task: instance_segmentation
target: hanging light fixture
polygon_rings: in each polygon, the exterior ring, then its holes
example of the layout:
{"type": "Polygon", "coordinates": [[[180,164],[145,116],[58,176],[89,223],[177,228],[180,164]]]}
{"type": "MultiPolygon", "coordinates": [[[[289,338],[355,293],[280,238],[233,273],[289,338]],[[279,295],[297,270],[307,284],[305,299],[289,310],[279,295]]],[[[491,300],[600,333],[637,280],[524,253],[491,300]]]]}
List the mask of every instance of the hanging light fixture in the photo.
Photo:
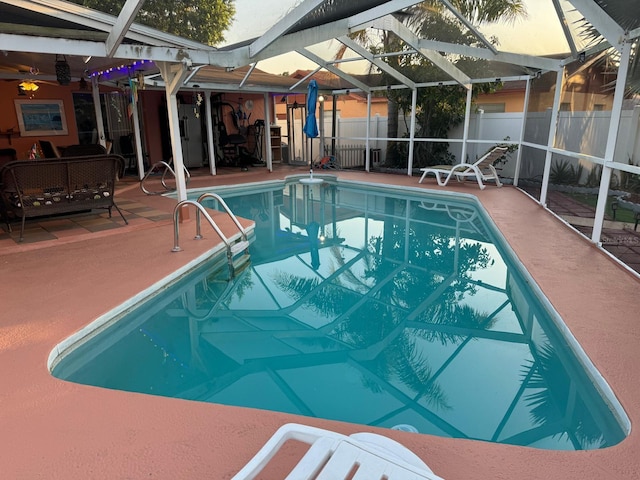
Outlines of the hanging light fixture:
{"type": "Polygon", "coordinates": [[[25,92],[34,92],[38,90],[39,86],[34,82],[29,80],[25,80],[20,83],[19,86],[20,89],[25,92]]]}
{"type": "Polygon", "coordinates": [[[60,85],[69,85],[71,78],[71,70],[69,65],[64,55],[56,55],[55,71],[57,80],[60,85]]]}

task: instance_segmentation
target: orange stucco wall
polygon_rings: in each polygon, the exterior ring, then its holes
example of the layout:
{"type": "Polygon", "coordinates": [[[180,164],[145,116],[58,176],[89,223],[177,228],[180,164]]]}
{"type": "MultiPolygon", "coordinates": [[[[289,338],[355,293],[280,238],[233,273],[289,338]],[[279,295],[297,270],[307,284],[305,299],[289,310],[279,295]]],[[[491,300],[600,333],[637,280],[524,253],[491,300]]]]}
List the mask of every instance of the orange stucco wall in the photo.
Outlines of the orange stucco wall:
{"type": "Polygon", "coordinates": [[[19,80],[0,81],[0,120],[0,132],[4,133],[11,129],[14,133],[9,139],[7,135],[0,134],[0,148],[14,148],[19,159],[28,158],[28,153],[32,145],[39,140],[48,140],[57,145],[78,144],[78,131],[74,113],[72,93],[80,91],[78,82],[73,82],[68,86],[50,85],[46,83],[39,83],[39,88],[32,99],[33,103],[39,100],[62,100],[63,102],[68,134],[51,136],[21,136],[15,104],[15,100],[26,100],[30,97],[18,95],[18,88],[19,80]]]}
{"type": "MultiPolygon", "coordinates": [[[[366,117],[367,107],[367,102],[366,98],[358,95],[341,95],[337,97],[336,106],[341,118],[359,118],[366,117]]],[[[297,95],[291,95],[287,96],[287,103],[276,101],[276,113],[279,120],[286,120],[286,105],[295,103],[302,104],[306,103],[306,96],[302,94],[297,95]]],[[[371,116],[379,115],[383,116],[387,116],[387,103],[386,98],[372,98],[371,111],[371,116]]],[[[332,96],[326,95],[324,98],[324,107],[325,115],[333,110],[333,101],[332,96]]]]}

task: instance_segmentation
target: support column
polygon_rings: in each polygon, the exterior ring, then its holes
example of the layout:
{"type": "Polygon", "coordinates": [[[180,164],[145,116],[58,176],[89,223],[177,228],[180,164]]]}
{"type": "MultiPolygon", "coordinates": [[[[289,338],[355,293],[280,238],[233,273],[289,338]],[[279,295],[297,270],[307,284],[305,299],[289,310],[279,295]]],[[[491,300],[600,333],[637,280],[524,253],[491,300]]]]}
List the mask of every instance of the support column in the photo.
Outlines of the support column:
{"type": "Polygon", "coordinates": [[[173,162],[173,166],[176,176],[176,185],[178,201],[186,200],[187,198],[183,156],[181,142],[179,124],[179,118],[176,95],[189,72],[188,65],[184,63],[177,63],[157,62],[156,64],[160,70],[161,75],[165,83],[165,90],[167,103],[169,126],[169,131],[171,143],[173,162]]]}
{"type": "Polygon", "coordinates": [[[555,89],[554,101],[551,114],[550,124],[547,147],[545,161],[541,191],[539,203],[546,206],[551,164],[552,154],[551,150],[554,145],[557,128],[559,108],[560,103],[565,72],[564,66],[563,69],[557,72],[556,86],[555,89]]]}
{"type": "Polygon", "coordinates": [[[408,165],[407,172],[408,176],[412,176],[413,163],[414,147],[416,116],[417,94],[417,88],[412,89],[412,104],[411,109],[409,146],[408,159],[408,165]]]}
{"type": "Polygon", "coordinates": [[[106,148],[106,142],[105,133],[102,110],[100,99],[100,94],[98,80],[96,76],[91,77],[92,93],[95,114],[96,120],[96,128],[98,137],[98,141],[102,146],[106,148]]]}
{"type": "Polygon", "coordinates": [[[144,169],[144,158],[142,146],[142,137],[140,127],[140,123],[138,111],[138,102],[137,91],[134,95],[133,90],[134,86],[132,84],[131,87],[132,95],[131,93],[132,113],[132,117],[134,140],[134,146],[136,154],[136,159],[138,174],[138,180],[143,180],[145,172],[144,169]]]}
{"type": "MultiPolygon", "coordinates": [[[[458,163],[464,163],[466,162],[469,131],[470,117],[472,98],[472,94],[473,90],[471,84],[465,86],[467,89],[466,101],[465,110],[465,115],[463,131],[463,141],[460,162],[458,163]]],[[[474,163],[473,161],[468,163],[474,163]]]]}
{"type": "Polygon", "coordinates": [[[600,239],[603,225],[606,203],[613,169],[610,165],[613,163],[616,144],[617,134],[620,122],[631,52],[631,42],[626,40],[619,46],[620,56],[620,61],[616,78],[616,84],[609,128],[603,166],[591,240],[594,243],[601,245],[600,239]]]}
{"type": "MultiPolygon", "coordinates": [[[[271,112],[270,110],[271,106],[268,92],[264,94],[265,125],[264,138],[265,138],[266,160],[267,167],[269,172],[273,171],[273,155],[271,140],[271,131],[270,129],[272,124],[271,117],[271,112]]],[[[275,113],[275,107],[274,109],[274,115],[275,113]]]]}
{"type": "Polygon", "coordinates": [[[516,163],[514,175],[514,181],[513,185],[518,187],[519,176],[520,176],[522,153],[522,143],[524,139],[525,132],[526,126],[526,121],[528,113],[528,108],[530,96],[531,86],[531,80],[532,79],[528,78],[526,84],[523,109],[523,115],[519,138],[518,143],[518,149],[516,159],[516,163]]]}
{"type": "Polygon", "coordinates": [[[217,175],[216,166],[216,150],[214,142],[213,123],[212,115],[211,94],[211,90],[204,90],[205,102],[206,125],[207,141],[207,146],[209,158],[210,175],[217,175]]]}
{"type": "Polygon", "coordinates": [[[370,127],[371,105],[371,94],[370,91],[367,95],[367,106],[366,127],[366,131],[365,152],[365,171],[370,173],[370,127]]]}

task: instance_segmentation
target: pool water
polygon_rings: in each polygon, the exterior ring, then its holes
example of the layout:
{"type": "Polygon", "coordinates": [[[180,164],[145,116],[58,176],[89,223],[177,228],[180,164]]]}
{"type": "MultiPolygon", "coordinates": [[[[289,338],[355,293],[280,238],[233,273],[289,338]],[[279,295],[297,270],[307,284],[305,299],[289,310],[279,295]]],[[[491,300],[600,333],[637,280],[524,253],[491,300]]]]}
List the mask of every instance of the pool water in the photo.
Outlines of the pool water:
{"type": "Polygon", "coordinates": [[[290,413],[457,438],[465,438],[548,449],[574,450],[603,448],[620,442],[626,435],[618,420],[620,408],[615,398],[605,398],[571,348],[555,324],[559,320],[514,257],[475,202],[459,196],[429,196],[412,192],[326,182],[310,186],[294,181],[218,191],[235,213],[256,220],[250,264],[231,279],[225,262],[217,258],[198,267],[106,327],[98,336],[78,343],[56,363],[53,375],[70,381],[109,388],[290,413]]]}

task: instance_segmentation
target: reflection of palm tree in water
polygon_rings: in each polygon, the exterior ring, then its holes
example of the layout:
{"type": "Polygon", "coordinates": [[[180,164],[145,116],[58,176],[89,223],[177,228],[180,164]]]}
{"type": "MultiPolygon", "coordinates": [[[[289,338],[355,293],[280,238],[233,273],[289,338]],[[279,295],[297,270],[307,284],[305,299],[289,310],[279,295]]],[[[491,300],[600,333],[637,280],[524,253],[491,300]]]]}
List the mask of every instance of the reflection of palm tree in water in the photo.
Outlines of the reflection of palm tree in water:
{"type": "Polygon", "coordinates": [[[523,366],[523,382],[534,392],[525,396],[525,401],[530,410],[530,416],[533,424],[547,432],[549,436],[568,436],[575,449],[590,449],[606,447],[608,443],[597,423],[591,419],[588,410],[582,401],[580,395],[575,395],[576,381],[571,379],[564,366],[562,361],[551,344],[546,343],[536,349],[535,360],[523,366]]]}
{"type": "MultiPolygon", "coordinates": [[[[426,310],[434,314],[434,322],[480,329],[487,328],[493,323],[487,316],[455,303],[465,294],[473,294],[477,287],[472,283],[463,281],[473,271],[486,266],[491,258],[479,243],[466,242],[460,245],[448,235],[418,230],[409,232],[409,248],[405,250],[405,227],[394,223],[390,215],[384,221],[384,235],[370,238],[368,247],[361,257],[364,267],[362,275],[348,267],[338,248],[331,248],[332,256],[340,275],[331,279],[331,283],[324,285],[321,278],[300,278],[294,274],[281,272],[275,282],[297,299],[303,298],[315,289],[319,291],[305,299],[311,307],[328,318],[335,318],[329,335],[347,344],[354,350],[362,351],[378,344],[389,343],[375,357],[364,362],[378,377],[388,381],[399,381],[416,393],[415,397],[441,409],[448,408],[446,396],[436,381],[426,355],[416,344],[419,337],[443,343],[459,340],[460,335],[433,330],[425,322],[425,328],[407,332],[402,323],[413,310],[450,277],[455,260],[457,264],[455,285],[443,289],[438,299],[426,310]],[[433,271],[427,274],[412,267],[404,258],[407,250],[411,253],[411,260],[419,263],[427,257],[433,271]],[[373,288],[376,295],[370,295],[373,288]]],[[[373,391],[381,389],[364,374],[361,381],[373,391]]]]}

